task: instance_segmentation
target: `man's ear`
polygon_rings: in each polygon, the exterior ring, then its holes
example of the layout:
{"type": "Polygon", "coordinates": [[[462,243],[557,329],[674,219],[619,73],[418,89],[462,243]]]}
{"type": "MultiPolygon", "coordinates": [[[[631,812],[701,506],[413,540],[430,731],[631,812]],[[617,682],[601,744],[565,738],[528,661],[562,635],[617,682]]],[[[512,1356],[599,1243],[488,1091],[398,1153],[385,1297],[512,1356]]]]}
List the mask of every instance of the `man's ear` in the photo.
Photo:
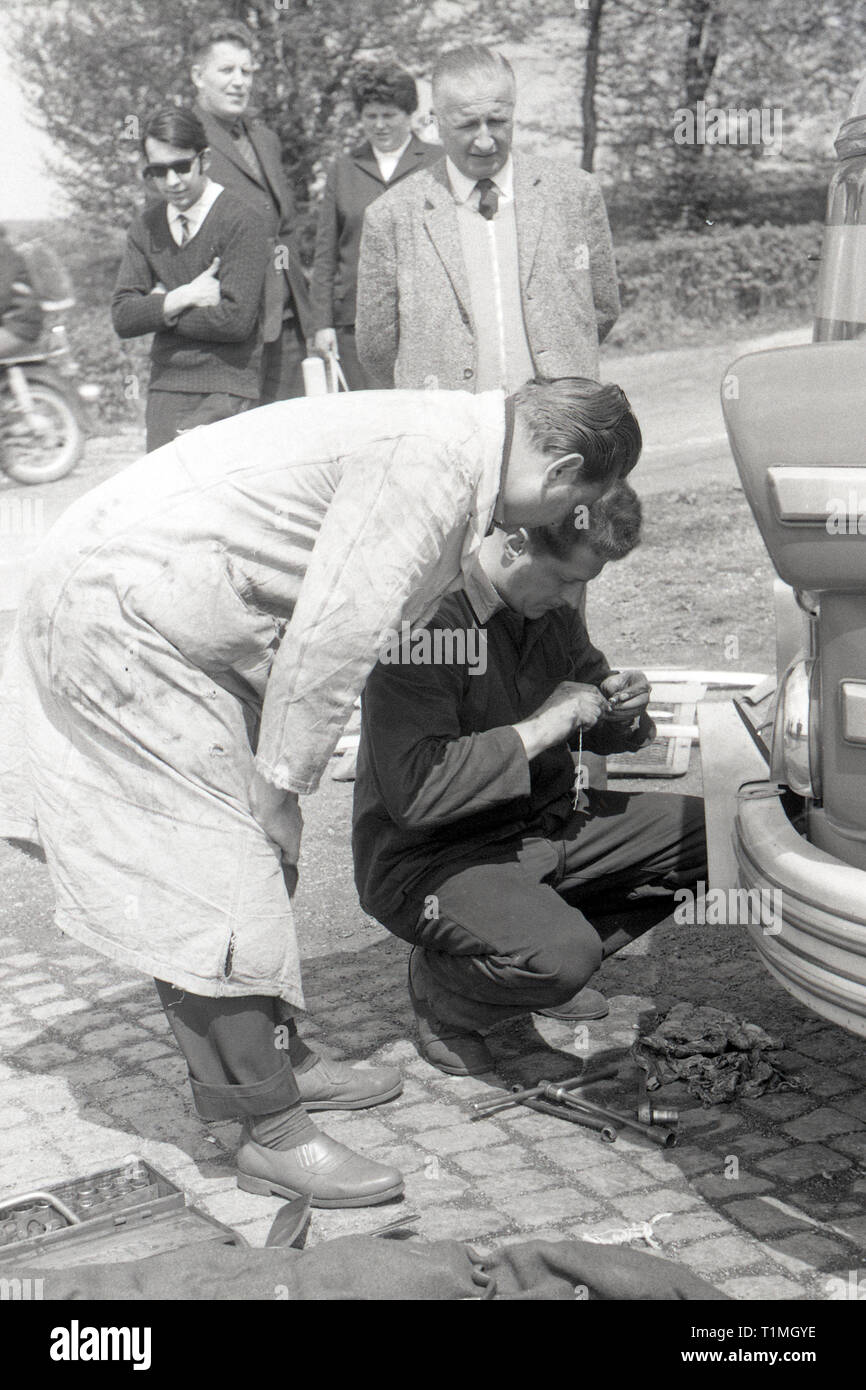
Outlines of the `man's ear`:
{"type": "Polygon", "coordinates": [[[192,65],[190,72],[191,79],[194,86],[199,90],[201,86],[201,65],[197,63],[192,65]]]}
{"type": "Polygon", "coordinates": [[[522,527],[516,527],[507,531],[504,537],[501,555],[501,564],[507,565],[526,554],[529,548],[529,538],[526,529],[522,527]]]}
{"type": "Polygon", "coordinates": [[[211,153],[209,148],[206,148],[200,152],[201,156],[200,163],[200,168],[202,173],[206,173],[210,166],[211,162],[211,153]]]}
{"type": "Polygon", "coordinates": [[[551,461],[545,468],[544,479],[547,486],[553,486],[574,485],[579,479],[584,463],[584,457],[578,453],[563,456],[551,461]]]}

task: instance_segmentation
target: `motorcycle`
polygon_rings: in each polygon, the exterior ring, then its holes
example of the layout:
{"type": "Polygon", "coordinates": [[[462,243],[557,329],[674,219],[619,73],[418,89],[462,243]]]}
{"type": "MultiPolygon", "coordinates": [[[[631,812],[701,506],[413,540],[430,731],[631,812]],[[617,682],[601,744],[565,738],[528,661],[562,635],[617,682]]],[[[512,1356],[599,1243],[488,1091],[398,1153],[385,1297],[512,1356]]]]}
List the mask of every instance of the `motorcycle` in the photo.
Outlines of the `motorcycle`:
{"type": "MultiPolygon", "coordinates": [[[[32,350],[13,357],[0,359],[0,469],[21,484],[35,484],[56,481],[69,473],[82,456],[87,426],[86,409],[99,395],[100,387],[74,381],[80,369],[72,356],[65,327],[62,323],[55,323],[32,350]]],[[[42,305],[52,313],[72,308],[73,299],[42,305]]]]}

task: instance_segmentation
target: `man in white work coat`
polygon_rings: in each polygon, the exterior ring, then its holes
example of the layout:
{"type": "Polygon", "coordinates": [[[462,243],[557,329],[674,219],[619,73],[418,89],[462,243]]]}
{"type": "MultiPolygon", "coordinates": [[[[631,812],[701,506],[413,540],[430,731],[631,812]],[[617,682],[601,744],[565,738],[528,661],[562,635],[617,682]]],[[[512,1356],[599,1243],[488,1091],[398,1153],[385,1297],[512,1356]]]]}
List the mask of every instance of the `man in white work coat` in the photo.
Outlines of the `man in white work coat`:
{"type": "Polygon", "coordinates": [[[355,1206],[386,1200],[403,1190],[399,1171],[364,1159],[317,1130],[309,1111],[369,1106],[399,1094],[401,1077],[391,1069],[356,1070],[317,1058],[293,1034],[287,1052],[274,1049],[274,1027],[304,1001],[291,907],[301,829],[298,795],[314,791],[387,630],[428,618],[468,565],[494,522],[540,524],[585,507],[636,463],[640,433],[620,388],[580,379],[527,385],[514,395],[419,392],[366,393],[279,403],[189,433],[134,464],[71,506],[35,559],[4,684],[8,717],[0,719],[0,834],[41,843],[52,875],[60,929],[126,966],[152,974],[189,1068],[197,1109],[206,1120],[242,1116],[247,1127],[238,1157],[239,1184],[251,1191],[306,1194],[319,1206],[355,1206]]]}

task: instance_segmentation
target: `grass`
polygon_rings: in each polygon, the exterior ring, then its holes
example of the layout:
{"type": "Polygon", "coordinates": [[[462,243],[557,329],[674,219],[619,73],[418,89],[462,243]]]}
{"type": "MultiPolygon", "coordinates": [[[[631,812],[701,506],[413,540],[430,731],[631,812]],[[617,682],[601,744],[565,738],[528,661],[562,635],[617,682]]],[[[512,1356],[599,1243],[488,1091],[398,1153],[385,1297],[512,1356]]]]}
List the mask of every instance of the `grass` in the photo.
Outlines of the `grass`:
{"type": "Polygon", "coordinates": [[[627,559],[608,566],[590,587],[587,607],[590,635],[610,660],[645,667],[673,666],[772,672],[775,667],[774,622],[772,591],[774,571],[741,489],[730,484],[705,484],[697,491],[674,490],[649,497],[644,504],[643,542],[627,559]]]}

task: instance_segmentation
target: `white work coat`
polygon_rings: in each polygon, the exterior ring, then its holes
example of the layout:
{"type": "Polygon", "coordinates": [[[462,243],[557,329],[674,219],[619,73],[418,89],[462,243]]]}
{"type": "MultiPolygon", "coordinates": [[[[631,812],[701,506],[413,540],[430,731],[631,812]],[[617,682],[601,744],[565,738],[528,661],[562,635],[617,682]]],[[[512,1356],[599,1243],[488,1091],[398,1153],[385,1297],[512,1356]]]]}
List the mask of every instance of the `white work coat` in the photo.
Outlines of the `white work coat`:
{"type": "Polygon", "coordinates": [[[314,790],[388,629],[430,617],[445,591],[456,586],[489,526],[499,485],[504,432],[503,395],[454,392],[368,392],[279,403],[191,432],[134,464],[71,506],[51,532],[34,561],[0,695],[0,834],[37,840],[47,852],[61,929],[119,962],[205,996],[267,994],[303,1006],[297,943],[279,853],[251,815],[247,793],[254,765],[277,786],[303,793],[314,790]]]}

